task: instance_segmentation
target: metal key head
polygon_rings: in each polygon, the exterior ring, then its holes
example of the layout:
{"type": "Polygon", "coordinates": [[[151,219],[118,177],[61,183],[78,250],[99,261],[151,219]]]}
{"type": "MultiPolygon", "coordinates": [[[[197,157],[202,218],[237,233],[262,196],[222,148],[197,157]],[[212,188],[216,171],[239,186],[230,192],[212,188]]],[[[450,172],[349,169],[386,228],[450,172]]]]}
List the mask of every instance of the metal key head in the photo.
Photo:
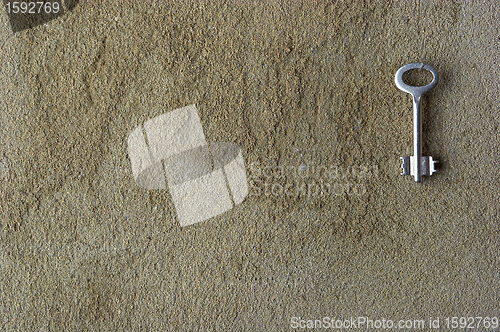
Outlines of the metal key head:
{"type": "Polygon", "coordinates": [[[396,85],[399,89],[403,91],[411,94],[415,97],[421,97],[425,93],[433,89],[437,85],[439,78],[437,71],[432,66],[422,63],[411,63],[400,68],[397,72],[395,76],[395,81],[396,85]],[[411,86],[403,82],[403,74],[412,69],[424,69],[431,72],[433,76],[433,80],[428,84],[424,86],[411,86]]]}

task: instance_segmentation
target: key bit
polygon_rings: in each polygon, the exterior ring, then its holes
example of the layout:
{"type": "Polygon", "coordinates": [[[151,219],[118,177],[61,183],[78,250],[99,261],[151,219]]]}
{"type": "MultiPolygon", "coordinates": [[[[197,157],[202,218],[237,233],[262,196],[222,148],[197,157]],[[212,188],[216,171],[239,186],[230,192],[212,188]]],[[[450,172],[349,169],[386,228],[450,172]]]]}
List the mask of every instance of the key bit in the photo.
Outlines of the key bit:
{"type": "Polygon", "coordinates": [[[409,175],[414,176],[416,182],[421,182],[421,175],[431,176],[435,171],[435,165],[436,161],[430,156],[422,156],[422,127],[421,104],[421,98],[423,94],[433,89],[438,84],[438,73],[432,66],[422,63],[413,63],[404,66],[399,69],[395,76],[395,83],[399,89],[412,95],[413,105],[414,152],[414,156],[401,157],[402,163],[402,175],[409,175]],[[424,86],[411,86],[404,83],[402,77],[405,72],[412,69],[424,69],[430,71],[433,76],[432,82],[424,86]]]}
{"type": "MultiPolygon", "coordinates": [[[[438,161],[434,161],[432,157],[428,156],[422,156],[421,159],[421,175],[431,176],[435,171],[436,173],[435,164],[438,161]]],[[[415,176],[414,169],[410,165],[414,164],[414,156],[405,157],[399,157],[402,161],[402,171],[401,175],[408,175],[415,176]]]]}

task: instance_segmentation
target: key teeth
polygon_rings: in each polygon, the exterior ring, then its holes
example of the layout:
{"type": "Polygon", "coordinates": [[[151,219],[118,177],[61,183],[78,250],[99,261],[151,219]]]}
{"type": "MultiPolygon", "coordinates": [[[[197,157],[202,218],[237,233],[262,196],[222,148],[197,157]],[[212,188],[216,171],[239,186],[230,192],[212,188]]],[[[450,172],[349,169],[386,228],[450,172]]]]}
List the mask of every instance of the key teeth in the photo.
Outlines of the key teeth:
{"type": "Polygon", "coordinates": [[[437,169],[435,168],[435,164],[439,162],[435,160],[432,160],[434,159],[430,156],[428,157],[429,159],[429,175],[431,175],[436,172],[437,172],[437,169]]]}
{"type": "MultiPolygon", "coordinates": [[[[431,156],[423,156],[421,160],[421,168],[422,174],[420,175],[430,176],[437,171],[435,164],[439,162],[434,160],[431,156]]],[[[405,157],[400,157],[402,163],[401,164],[402,171],[401,175],[409,175],[414,176],[413,168],[413,164],[414,156],[407,156],[405,157]]]]}
{"type": "Polygon", "coordinates": [[[410,175],[410,157],[406,156],[407,157],[400,157],[402,164],[401,162],[402,171],[401,175],[410,175]]]}

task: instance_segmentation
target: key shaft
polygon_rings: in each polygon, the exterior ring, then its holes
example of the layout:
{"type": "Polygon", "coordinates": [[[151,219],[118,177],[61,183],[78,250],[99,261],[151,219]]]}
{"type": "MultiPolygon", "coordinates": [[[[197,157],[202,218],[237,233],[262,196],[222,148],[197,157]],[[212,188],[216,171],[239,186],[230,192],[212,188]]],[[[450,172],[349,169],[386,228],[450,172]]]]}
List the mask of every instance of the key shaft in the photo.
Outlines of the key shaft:
{"type": "Polygon", "coordinates": [[[422,166],[421,162],[422,158],[422,127],[421,104],[421,95],[413,95],[413,118],[414,140],[413,144],[414,150],[414,160],[418,162],[413,163],[414,170],[414,174],[415,182],[421,182],[422,166]]]}

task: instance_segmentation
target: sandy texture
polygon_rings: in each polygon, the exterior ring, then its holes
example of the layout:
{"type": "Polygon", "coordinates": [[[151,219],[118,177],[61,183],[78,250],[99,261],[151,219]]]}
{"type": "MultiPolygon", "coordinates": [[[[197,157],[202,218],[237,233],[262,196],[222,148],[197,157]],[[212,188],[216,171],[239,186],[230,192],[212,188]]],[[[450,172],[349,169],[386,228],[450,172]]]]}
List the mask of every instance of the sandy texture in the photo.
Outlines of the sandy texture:
{"type": "Polygon", "coordinates": [[[367,316],[373,319],[426,319],[430,317],[498,315],[499,303],[499,124],[499,7],[492,2],[348,2],[340,1],[236,2],[206,1],[199,3],[164,1],[81,1],[72,12],[37,28],[12,34],[6,14],[1,12],[0,197],[0,330],[48,330],[283,331],[291,329],[291,317],[307,318],[367,316]],[[155,116],[195,102],[208,141],[232,141],[242,149],[254,192],[242,203],[221,216],[181,229],[169,191],[140,189],[134,182],[127,154],[127,136],[134,128],[155,116]],[[439,172],[420,184],[400,175],[399,157],[412,154],[412,120],[410,96],[395,88],[394,73],[404,64],[423,61],[437,68],[442,80],[424,99],[424,153],[439,160],[439,172]],[[326,180],[313,176],[270,177],[268,166],[291,166],[303,172],[317,166],[338,170],[337,191],[321,195],[297,190],[326,180]],[[299,195],[288,195],[278,190],[291,183],[299,195]],[[343,189],[347,184],[357,187],[357,194],[343,189]],[[274,193],[263,190],[268,183],[274,184],[274,193]]]}

